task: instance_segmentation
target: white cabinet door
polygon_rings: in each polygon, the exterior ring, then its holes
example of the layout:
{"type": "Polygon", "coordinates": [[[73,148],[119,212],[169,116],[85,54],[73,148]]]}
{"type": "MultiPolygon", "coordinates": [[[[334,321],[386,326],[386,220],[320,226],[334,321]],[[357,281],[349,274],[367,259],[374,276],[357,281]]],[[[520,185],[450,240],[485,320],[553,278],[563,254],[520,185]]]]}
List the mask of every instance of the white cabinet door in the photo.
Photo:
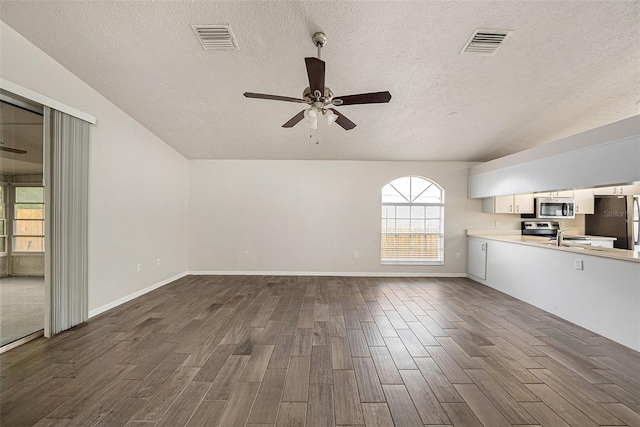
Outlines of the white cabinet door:
{"type": "Polygon", "coordinates": [[[483,200],[482,211],[485,213],[514,213],[514,196],[511,195],[507,196],[500,196],[484,198],[483,200]]]}
{"type": "Polygon", "coordinates": [[[582,189],[580,190],[574,190],[575,214],[594,214],[594,198],[593,189],[582,189]]]}
{"type": "Polygon", "coordinates": [[[473,238],[468,238],[468,274],[484,280],[486,279],[487,248],[487,241],[473,238]]]}
{"type": "Polygon", "coordinates": [[[514,196],[498,196],[494,198],[495,213],[514,213],[514,196]]]}
{"type": "Polygon", "coordinates": [[[595,188],[594,191],[594,195],[622,195],[624,187],[620,186],[615,186],[611,187],[605,187],[595,188]]]}
{"type": "Polygon", "coordinates": [[[640,195],[640,184],[637,184],[633,185],[628,185],[623,187],[621,192],[625,195],[640,195]]]}
{"type": "Polygon", "coordinates": [[[535,197],[540,198],[549,197],[553,198],[564,197],[574,197],[574,193],[573,190],[567,190],[563,191],[555,191],[549,192],[535,193],[535,197]]]}
{"type": "Polygon", "coordinates": [[[528,214],[534,214],[534,194],[522,194],[520,195],[515,195],[514,198],[515,213],[528,214]]]}

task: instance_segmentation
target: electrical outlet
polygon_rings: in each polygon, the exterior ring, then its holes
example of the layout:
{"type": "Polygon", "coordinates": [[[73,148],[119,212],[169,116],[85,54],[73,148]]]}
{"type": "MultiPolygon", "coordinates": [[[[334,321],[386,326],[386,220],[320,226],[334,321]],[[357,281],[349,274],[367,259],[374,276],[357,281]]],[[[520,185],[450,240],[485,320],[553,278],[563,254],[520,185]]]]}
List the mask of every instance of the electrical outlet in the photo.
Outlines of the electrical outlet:
{"type": "Polygon", "coordinates": [[[583,270],[584,269],[583,260],[581,259],[575,259],[575,269],[579,270],[583,270]]]}
{"type": "Polygon", "coordinates": [[[461,255],[458,251],[456,254],[456,259],[460,259],[461,257],[461,255]]]}
{"type": "Polygon", "coordinates": [[[353,256],[356,260],[359,256],[359,255],[357,251],[355,251],[353,252],[353,256]]]}
{"type": "Polygon", "coordinates": [[[160,266],[161,264],[161,259],[159,258],[157,258],[157,265],[160,266]]]}
{"type": "Polygon", "coordinates": [[[141,272],[143,267],[144,266],[140,263],[138,263],[136,269],[137,267],[137,272],[141,272]]]}
{"type": "Polygon", "coordinates": [[[244,251],[244,255],[245,257],[249,257],[249,251],[244,251]]]}

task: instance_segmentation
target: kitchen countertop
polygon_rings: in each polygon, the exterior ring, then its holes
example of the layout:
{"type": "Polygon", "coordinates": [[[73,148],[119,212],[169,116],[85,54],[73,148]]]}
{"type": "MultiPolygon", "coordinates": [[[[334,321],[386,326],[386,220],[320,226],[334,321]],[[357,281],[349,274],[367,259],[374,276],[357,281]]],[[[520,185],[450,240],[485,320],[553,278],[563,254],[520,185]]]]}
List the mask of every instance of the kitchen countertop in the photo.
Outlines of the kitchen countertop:
{"type": "MultiPolygon", "coordinates": [[[[625,261],[640,262],[640,253],[637,251],[599,247],[593,247],[572,241],[566,242],[560,247],[556,246],[555,239],[550,241],[549,237],[539,236],[524,236],[520,234],[500,234],[478,233],[469,230],[467,234],[470,237],[476,237],[486,239],[526,245],[555,250],[616,259],[625,261]]],[[[590,236],[585,236],[569,235],[568,237],[592,237],[590,236]]],[[[600,236],[592,236],[598,239],[608,239],[600,236]]],[[[616,238],[608,238],[614,240],[616,238]]]]}

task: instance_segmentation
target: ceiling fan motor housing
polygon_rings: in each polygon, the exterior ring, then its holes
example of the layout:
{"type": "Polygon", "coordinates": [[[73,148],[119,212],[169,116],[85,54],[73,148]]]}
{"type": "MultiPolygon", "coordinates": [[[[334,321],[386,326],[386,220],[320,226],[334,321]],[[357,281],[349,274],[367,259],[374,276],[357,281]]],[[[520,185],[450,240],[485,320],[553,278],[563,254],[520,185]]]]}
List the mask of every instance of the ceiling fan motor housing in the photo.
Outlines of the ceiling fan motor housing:
{"type": "Polygon", "coordinates": [[[311,105],[313,105],[319,108],[323,108],[331,102],[334,96],[333,93],[329,87],[325,86],[324,91],[320,96],[316,96],[317,94],[312,93],[310,87],[305,88],[303,94],[303,98],[311,105]]]}

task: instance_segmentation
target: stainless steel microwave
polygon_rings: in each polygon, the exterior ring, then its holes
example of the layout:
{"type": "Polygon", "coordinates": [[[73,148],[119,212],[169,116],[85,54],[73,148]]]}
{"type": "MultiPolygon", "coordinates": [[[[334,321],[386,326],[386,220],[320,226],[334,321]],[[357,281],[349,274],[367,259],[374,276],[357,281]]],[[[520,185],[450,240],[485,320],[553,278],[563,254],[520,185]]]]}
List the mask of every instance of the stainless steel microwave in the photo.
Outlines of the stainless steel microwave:
{"type": "Polygon", "coordinates": [[[538,198],[536,201],[536,217],[542,219],[558,219],[560,218],[571,219],[575,218],[575,203],[573,198],[538,198]]]}

